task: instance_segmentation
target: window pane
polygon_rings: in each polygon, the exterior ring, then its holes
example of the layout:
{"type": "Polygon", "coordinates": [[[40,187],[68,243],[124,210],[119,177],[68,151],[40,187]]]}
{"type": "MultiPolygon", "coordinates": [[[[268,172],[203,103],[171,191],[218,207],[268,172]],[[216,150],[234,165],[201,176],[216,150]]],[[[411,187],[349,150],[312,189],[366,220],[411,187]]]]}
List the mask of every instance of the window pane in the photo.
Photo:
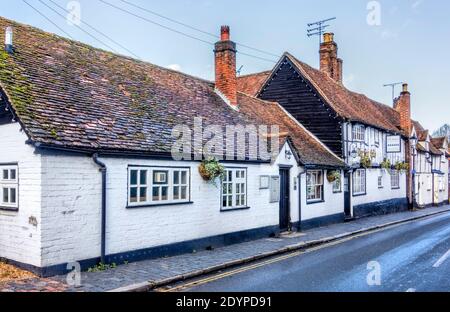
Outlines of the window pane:
{"type": "Polygon", "coordinates": [[[232,196],[228,196],[228,206],[231,207],[232,207],[232,196]]]}
{"type": "Polygon", "coordinates": [[[147,199],[147,187],[141,187],[140,190],[140,202],[145,202],[147,199]]]}
{"type": "Polygon", "coordinates": [[[15,188],[11,188],[10,191],[10,202],[11,204],[15,204],[16,202],[16,190],[15,188]]]}
{"type": "Polygon", "coordinates": [[[242,206],[246,205],[245,200],[245,195],[241,195],[241,205],[244,205],[242,206]]]}
{"type": "Polygon", "coordinates": [[[132,203],[136,203],[138,201],[137,198],[137,187],[134,187],[130,188],[130,202],[132,203]]]}
{"type": "Polygon", "coordinates": [[[153,187],[152,194],[152,199],[153,201],[157,201],[161,200],[159,198],[160,190],[159,192],[160,188],[158,187],[153,187]]]}
{"type": "Polygon", "coordinates": [[[161,190],[161,200],[166,201],[168,200],[168,187],[162,187],[161,190]]]}
{"type": "Polygon", "coordinates": [[[242,183],[241,186],[241,193],[245,193],[246,191],[245,187],[245,183],[242,183]]]}
{"type": "Polygon", "coordinates": [[[13,168],[10,172],[10,180],[16,180],[16,170],[14,169],[13,168]]]}
{"type": "Polygon", "coordinates": [[[153,178],[153,183],[158,184],[167,184],[168,180],[167,179],[167,172],[165,171],[154,171],[153,178]]]}
{"type": "Polygon", "coordinates": [[[178,171],[174,171],[173,182],[176,185],[180,184],[180,172],[178,171]]]}
{"type": "Polygon", "coordinates": [[[236,171],[236,178],[240,178],[240,171],[236,171]]]}
{"type": "Polygon", "coordinates": [[[137,180],[138,171],[136,170],[131,170],[130,173],[130,184],[133,185],[137,185],[137,184],[138,178],[137,180]]]}
{"type": "Polygon", "coordinates": [[[140,171],[140,184],[143,185],[147,185],[147,170],[144,170],[140,171]]]}
{"type": "Polygon", "coordinates": [[[9,171],[5,169],[4,171],[3,169],[3,178],[4,180],[8,180],[9,178],[9,171]]]}
{"type": "Polygon", "coordinates": [[[187,188],[188,187],[185,186],[181,187],[181,199],[185,200],[186,198],[187,200],[187,188]]]}
{"type": "Polygon", "coordinates": [[[3,203],[9,203],[9,197],[8,190],[7,188],[3,188],[3,203]]]}
{"type": "Polygon", "coordinates": [[[180,198],[180,188],[179,186],[175,186],[173,190],[173,194],[174,200],[179,200],[180,198]]]}
{"type": "Polygon", "coordinates": [[[233,181],[233,172],[232,171],[228,171],[228,181],[233,181]]]}
{"type": "Polygon", "coordinates": [[[228,184],[228,189],[227,193],[230,194],[234,193],[233,192],[233,188],[231,183],[228,184]]]}
{"type": "Polygon", "coordinates": [[[187,179],[187,173],[188,172],[184,171],[182,172],[181,173],[181,184],[185,184],[184,185],[188,184],[187,179]]]}
{"type": "Polygon", "coordinates": [[[222,206],[226,208],[227,206],[227,196],[223,196],[223,201],[222,206]]]}

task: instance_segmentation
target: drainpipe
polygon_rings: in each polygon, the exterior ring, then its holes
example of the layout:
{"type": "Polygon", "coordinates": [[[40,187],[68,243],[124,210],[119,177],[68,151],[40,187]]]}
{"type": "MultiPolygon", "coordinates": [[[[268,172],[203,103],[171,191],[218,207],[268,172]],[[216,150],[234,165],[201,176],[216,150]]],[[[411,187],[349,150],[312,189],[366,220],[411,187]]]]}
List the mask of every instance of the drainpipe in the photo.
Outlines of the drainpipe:
{"type": "Polygon", "coordinates": [[[298,176],[298,187],[299,197],[298,195],[299,201],[299,219],[298,228],[298,232],[301,232],[302,212],[302,185],[301,178],[306,172],[306,170],[303,170],[303,172],[300,172],[298,176]]]}
{"type": "Polygon", "coordinates": [[[102,176],[102,194],[101,215],[101,263],[105,265],[106,243],[106,180],[107,168],[105,164],[99,160],[99,156],[97,153],[93,155],[93,160],[99,167],[99,171],[101,172],[102,176]]]}

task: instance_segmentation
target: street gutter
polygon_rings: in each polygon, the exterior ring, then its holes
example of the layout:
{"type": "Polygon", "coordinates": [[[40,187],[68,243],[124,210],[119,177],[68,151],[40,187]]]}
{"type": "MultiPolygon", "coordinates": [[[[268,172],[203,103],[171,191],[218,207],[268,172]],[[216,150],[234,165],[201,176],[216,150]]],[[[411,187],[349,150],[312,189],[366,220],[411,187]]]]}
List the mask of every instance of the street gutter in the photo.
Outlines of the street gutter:
{"type": "Polygon", "coordinates": [[[304,250],[321,245],[345,239],[365,233],[397,225],[427,218],[433,216],[444,214],[450,212],[450,208],[443,211],[435,212],[428,214],[414,217],[365,228],[358,230],[316,240],[295,244],[271,251],[262,253],[249,257],[226,262],[222,264],[191,272],[156,281],[152,281],[134,284],[109,291],[107,292],[148,292],[161,287],[199,277],[205,275],[257,261],[292,252],[304,250]]]}

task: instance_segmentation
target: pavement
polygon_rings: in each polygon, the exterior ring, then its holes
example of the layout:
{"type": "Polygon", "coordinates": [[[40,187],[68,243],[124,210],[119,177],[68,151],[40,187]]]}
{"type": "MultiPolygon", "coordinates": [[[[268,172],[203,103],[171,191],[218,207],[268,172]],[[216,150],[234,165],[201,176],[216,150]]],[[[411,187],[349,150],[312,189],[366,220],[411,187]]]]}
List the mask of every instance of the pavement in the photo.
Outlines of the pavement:
{"type": "Polygon", "coordinates": [[[445,214],[400,225],[347,240],[338,244],[333,244],[307,252],[295,253],[289,257],[278,257],[265,264],[257,264],[226,272],[183,285],[172,287],[170,291],[203,292],[450,292],[450,214],[445,214]]]}
{"type": "Polygon", "coordinates": [[[309,230],[304,232],[278,238],[267,238],[220,248],[209,251],[205,250],[173,257],[142,261],[119,266],[117,268],[101,272],[82,272],[81,277],[81,285],[77,287],[67,285],[65,276],[59,276],[47,279],[34,279],[7,283],[0,286],[0,292],[31,291],[102,292],[147,291],[170,284],[231,268],[278,255],[314,247],[370,231],[435,215],[444,214],[450,215],[450,206],[443,206],[414,211],[371,217],[309,230]]]}

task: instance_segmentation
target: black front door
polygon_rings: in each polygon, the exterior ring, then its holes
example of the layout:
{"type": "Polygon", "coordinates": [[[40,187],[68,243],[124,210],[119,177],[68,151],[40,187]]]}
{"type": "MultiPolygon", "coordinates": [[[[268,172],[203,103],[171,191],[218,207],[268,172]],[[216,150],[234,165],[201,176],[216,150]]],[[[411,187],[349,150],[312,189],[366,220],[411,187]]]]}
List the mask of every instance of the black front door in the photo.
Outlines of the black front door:
{"type": "Polygon", "coordinates": [[[345,217],[347,218],[351,218],[351,173],[349,172],[345,172],[344,179],[344,205],[345,217]]]}
{"type": "Polygon", "coordinates": [[[290,226],[290,173],[289,169],[280,169],[280,228],[283,232],[289,230],[290,226]]]}

